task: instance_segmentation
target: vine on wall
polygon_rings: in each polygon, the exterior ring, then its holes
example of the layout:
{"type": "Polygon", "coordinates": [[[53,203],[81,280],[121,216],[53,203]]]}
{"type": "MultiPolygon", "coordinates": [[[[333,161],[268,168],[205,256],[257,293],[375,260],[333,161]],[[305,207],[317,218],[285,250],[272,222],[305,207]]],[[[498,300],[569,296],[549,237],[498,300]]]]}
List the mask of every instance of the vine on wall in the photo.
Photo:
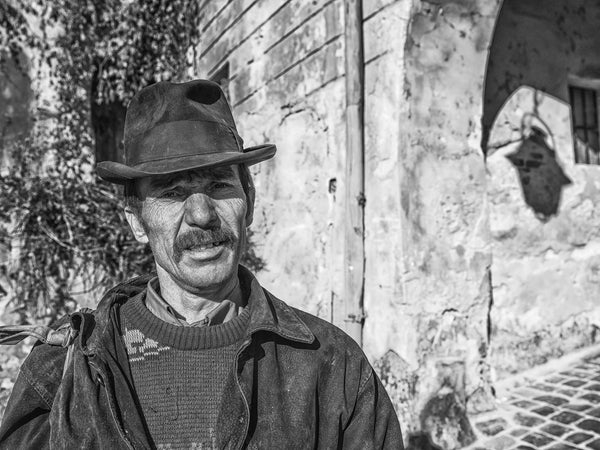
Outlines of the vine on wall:
{"type": "MultiPolygon", "coordinates": [[[[95,141],[91,110],[94,105],[124,105],[143,86],[162,80],[182,80],[193,63],[199,39],[199,2],[195,0],[13,0],[0,3],[0,45],[9,50],[0,58],[0,64],[17,63],[24,52],[34,61],[54,93],[47,105],[33,112],[34,125],[29,136],[4,150],[10,152],[11,166],[4,171],[0,185],[0,242],[18,256],[6,270],[14,295],[15,309],[21,312],[22,321],[43,318],[50,320],[75,308],[77,295],[100,286],[109,287],[135,274],[146,273],[154,268],[150,253],[134,240],[121,213],[122,207],[118,188],[96,179],[93,168],[95,141]]],[[[260,259],[251,251],[245,261],[260,270],[260,259]]]]}

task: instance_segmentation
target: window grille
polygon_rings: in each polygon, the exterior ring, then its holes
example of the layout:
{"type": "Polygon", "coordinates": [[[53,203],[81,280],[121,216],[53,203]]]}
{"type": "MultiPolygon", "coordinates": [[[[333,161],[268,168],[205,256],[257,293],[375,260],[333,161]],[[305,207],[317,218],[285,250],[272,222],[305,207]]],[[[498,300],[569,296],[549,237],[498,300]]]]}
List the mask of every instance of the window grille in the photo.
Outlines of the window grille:
{"type": "Polygon", "coordinates": [[[571,109],[573,132],[575,159],[575,163],[600,165],[600,152],[597,90],[574,86],[569,86],[569,94],[571,109]]]}

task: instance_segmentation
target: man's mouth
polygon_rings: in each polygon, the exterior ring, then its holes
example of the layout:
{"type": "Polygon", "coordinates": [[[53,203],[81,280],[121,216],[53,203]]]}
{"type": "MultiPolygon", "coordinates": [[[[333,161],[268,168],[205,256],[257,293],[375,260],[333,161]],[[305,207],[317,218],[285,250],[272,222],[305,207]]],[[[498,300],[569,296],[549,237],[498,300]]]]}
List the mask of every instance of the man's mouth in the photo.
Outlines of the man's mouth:
{"type": "Polygon", "coordinates": [[[228,241],[216,241],[212,242],[194,245],[188,248],[188,250],[193,250],[191,251],[198,250],[204,250],[211,249],[211,248],[223,246],[228,241]]]}
{"type": "Polygon", "coordinates": [[[222,229],[209,231],[203,230],[198,230],[190,231],[178,237],[174,243],[174,255],[175,261],[179,261],[185,253],[194,259],[211,260],[220,257],[225,248],[234,246],[231,244],[235,242],[235,235],[228,230],[222,229]]]}

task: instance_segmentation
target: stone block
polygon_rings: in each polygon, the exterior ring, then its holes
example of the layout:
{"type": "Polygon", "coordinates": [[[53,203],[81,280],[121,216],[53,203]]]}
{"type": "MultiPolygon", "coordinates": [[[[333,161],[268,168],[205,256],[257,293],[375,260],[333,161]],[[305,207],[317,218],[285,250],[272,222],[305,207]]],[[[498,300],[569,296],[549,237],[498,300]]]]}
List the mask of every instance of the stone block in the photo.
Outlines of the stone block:
{"type": "Polygon", "coordinates": [[[587,383],[587,381],[580,379],[571,379],[563,383],[564,384],[571,387],[579,387],[587,383]]]}
{"type": "Polygon", "coordinates": [[[522,436],[528,433],[529,431],[528,429],[524,428],[516,428],[518,429],[511,430],[510,433],[511,436],[518,437],[522,436]]]}
{"type": "Polygon", "coordinates": [[[553,408],[549,406],[542,406],[542,407],[534,409],[531,411],[542,416],[547,416],[556,412],[556,409],[553,408]]]}
{"type": "Polygon", "coordinates": [[[490,440],[490,441],[486,442],[486,448],[489,450],[508,450],[515,442],[515,440],[509,436],[503,435],[490,440]]]}
{"type": "Polygon", "coordinates": [[[544,402],[555,406],[559,406],[568,402],[569,401],[561,397],[560,397],[548,395],[545,396],[540,396],[535,398],[535,400],[542,402],[544,402]]]}
{"type": "Polygon", "coordinates": [[[593,435],[588,433],[580,432],[576,432],[564,438],[567,441],[574,444],[579,444],[589,440],[593,437],[593,435]]]}
{"type": "Polygon", "coordinates": [[[522,438],[522,440],[533,445],[537,448],[543,447],[553,442],[553,439],[548,436],[538,433],[533,432],[527,435],[522,438]]]}
{"type": "Polygon", "coordinates": [[[581,395],[580,399],[583,399],[595,404],[600,404],[600,395],[592,393],[588,393],[590,394],[581,395]]]}
{"type": "Polygon", "coordinates": [[[556,392],[563,395],[566,397],[572,397],[576,395],[577,393],[577,391],[573,389],[560,389],[556,392]]]}
{"type": "Polygon", "coordinates": [[[552,445],[552,446],[547,448],[547,450],[578,450],[578,448],[573,446],[562,443],[557,443],[559,444],[552,445]]]}
{"type": "Polygon", "coordinates": [[[535,406],[538,406],[538,404],[527,400],[519,400],[514,402],[513,401],[512,405],[524,409],[528,409],[535,406]]]}
{"type": "Polygon", "coordinates": [[[505,430],[508,424],[505,419],[501,418],[496,418],[477,423],[475,426],[484,434],[488,436],[493,436],[505,430]]]}
{"type": "Polygon", "coordinates": [[[541,391],[548,392],[553,392],[556,388],[553,386],[541,383],[537,383],[533,385],[532,386],[532,387],[541,391]]]}
{"type": "Polygon", "coordinates": [[[543,423],[544,421],[543,419],[533,416],[520,413],[514,414],[514,421],[518,424],[525,427],[534,427],[543,423]]]}
{"type": "Polygon", "coordinates": [[[577,423],[577,427],[584,430],[595,432],[595,433],[600,434],[600,421],[591,419],[587,419],[577,423]]]}
{"type": "Polygon", "coordinates": [[[583,403],[569,403],[571,404],[563,405],[563,408],[575,411],[584,411],[592,407],[591,406],[591,405],[583,403]]]}
{"type": "Polygon", "coordinates": [[[567,411],[563,411],[551,417],[552,420],[565,424],[569,424],[574,422],[582,418],[582,416],[578,414],[571,412],[567,411]]]}
{"type": "Polygon", "coordinates": [[[561,425],[551,423],[541,427],[541,430],[551,435],[559,437],[572,430],[569,429],[561,425]]]}
{"type": "Polygon", "coordinates": [[[597,439],[593,441],[588,443],[587,443],[586,447],[593,450],[600,450],[600,439],[597,439]]]}

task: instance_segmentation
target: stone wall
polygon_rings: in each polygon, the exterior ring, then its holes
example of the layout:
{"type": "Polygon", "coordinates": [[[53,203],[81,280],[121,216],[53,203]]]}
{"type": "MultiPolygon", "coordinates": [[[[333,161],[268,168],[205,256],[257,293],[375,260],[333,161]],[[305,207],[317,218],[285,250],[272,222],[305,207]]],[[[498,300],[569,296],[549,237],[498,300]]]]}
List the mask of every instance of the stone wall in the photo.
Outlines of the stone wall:
{"type": "Polygon", "coordinates": [[[487,165],[488,194],[493,250],[492,268],[494,305],[492,311],[491,362],[499,378],[540,364],[598,340],[596,334],[600,321],[600,307],[597,302],[600,289],[600,215],[596,212],[600,206],[600,166],[575,164],[568,92],[569,76],[600,80],[600,4],[592,0],[580,0],[565,2],[546,2],[543,8],[534,0],[506,0],[499,17],[491,53],[487,80],[484,124],[491,128],[487,165]],[[547,136],[545,145],[555,152],[547,152],[542,146],[535,149],[540,165],[526,172],[517,170],[514,155],[527,157],[530,153],[523,141],[522,125],[538,127],[547,136]]]}
{"type": "MultiPolygon", "coordinates": [[[[463,414],[468,398],[475,407],[489,407],[489,374],[486,366],[491,254],[486,205],[484,156],[480,148],[483,86],[487,54],[498,5],[496,0],[443,2],[364,1],[366,192],[366,257],[364,350],[378,370],[396,404],[406,435],[427,427],[446,448],[455,448],[457,437],[447,436],[419,411],[438,411],[441,403],[463,414]]],[[[204,8],[202,42],[195,74],[208,77],[228,62],[231,76],[229,97],[247,145],[274,141],[280,149],[275,159],[255,167],[258,201],[253,228],[260,255],[268,265],[258,278],[272,291],[290,303],[329,320],[335,319],[342,289],[344,163],[345,159],[343,2],[339,0],[304,2],[291,0],[264,2],[209,2],[204,8]]]]}

